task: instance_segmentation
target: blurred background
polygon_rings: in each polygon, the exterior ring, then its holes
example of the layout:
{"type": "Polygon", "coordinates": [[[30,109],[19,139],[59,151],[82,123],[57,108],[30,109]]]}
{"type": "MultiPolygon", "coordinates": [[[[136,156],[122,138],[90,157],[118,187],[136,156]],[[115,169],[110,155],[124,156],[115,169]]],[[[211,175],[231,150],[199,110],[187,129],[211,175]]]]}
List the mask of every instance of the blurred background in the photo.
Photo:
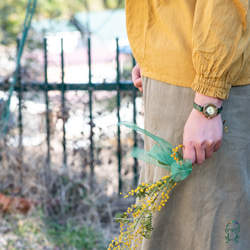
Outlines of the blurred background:
{"type": "Polygon", "coordinates": [[[128,154],[134,146],[143,147],[143,136],[117,124],[121,121],[130,121],[143,128],[143,111],[142,96],[133,86],[131,79],[131,71],[135,62],[129,44],[126,32],[125,7],[125,0],[6,0],[0,2],[0,220],[0,249],[51,249],[55,250],[66,249],[107,249],[109,242],[119,235],[119,227],[113,219],[115,213],[125,211],[128,205],[134,202],[133,198],[123,199],[123,195],[136,186],[140,164],[128,154]]]}

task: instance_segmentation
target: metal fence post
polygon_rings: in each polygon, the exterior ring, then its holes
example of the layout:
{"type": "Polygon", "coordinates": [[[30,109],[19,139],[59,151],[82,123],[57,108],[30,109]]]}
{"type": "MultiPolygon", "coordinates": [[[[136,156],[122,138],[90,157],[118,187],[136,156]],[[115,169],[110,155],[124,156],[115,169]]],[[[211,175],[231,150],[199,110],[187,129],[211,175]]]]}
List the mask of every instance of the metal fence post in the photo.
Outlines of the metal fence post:
{"type": "MultiPolygon", "coordinates": [[[[133,96],[133,121],[136,125],[136,102],[137,92],[135,87],[133,87],[133,94],[132,92],[133,96]]],[[[134,185],[137,186],[138,178],[138,161],[135,157],[134,159],[133,171],[134,173],[134,185]]],[[[133,131],[134,143],[134,147],[137,147],[137,134],[135,130],[133,131]]],[[[133,63],[133,67],[135,66],[136,62],[133,56],[132,57],[133,63]]]]}
{"type": "Polygon", "coordinates": [[[88,75],[89,81],[88,85],[89,101],[89,116],[90,134],[90,138],[89,136],[90,144],[90,164],[91,178],[90,182],[91,189],[93,189],[93,185],[94,169],[94,156],[93,149],[94,151],[93,138],[93,134],[94,136],[93,129],[94,125],[93,120],[92,101],[92,80],[91,61],[91,40],[89,36],[88,39],[88,61],[89,77],[88,75]]]}
{"type": "Polygon", "coordinates": [[[51,168],[50,167],[51,162],[50,149],[50,129],[49,110],[49,106],[48,87],[48,67],[47,48],[47,40],[48,39],[44,38],[44,69],[45,87],[44,91],[45,95],[46,113],[46,129],[47,139],[46,137],[47,145],[47,151],[46,166],[46,170],[45,171],[46,175],[46,179],[47,187],[50,181],[51,168]]]}
{"type": "Polygon", "coordinates": [[[61,113],[63,124],[63,142],[62,140],[63,148],[63,165],[66,169],[67,167],[67,160],[66,143],[66,131],[65,124],[68,118],[68,115],[65,104],[65,88],[64,75],[65,75],[64,68],[64,55],[63,42],[63,38],[61,38],[61,113]]]}
{"type": "MultiPolygon", "coordinates": [[[[19,149],[20,165],[20,176],[18,185],[21,189],[22,188],[23,174],[23,137],[23,133],[22,114],[22,91],[21,76],[21,72],[20,65],[17,65],[17,77],[18,95],[18,118],[19,136],[19,141],[18,145],[19,149]]],[[[20,39],[17,39],[17,51],[19,51],[20,43],[20,39]]]]}
{"type": "Polygon", "coordinates": [[[117,69],[116,67],[117,73],[117,80],[116,84],[117,94],[117,118],[118,122],[117,129],[117,143],[118,143],[117,147],[118,165],[119,184],[118,185],[118,193],[120,193],[122,189],[121,168],[121,160],[122,156],[121,149],[121,142],[120,133],[121,135],[120,128],[120,124],[119,126],[120,120],[120,73],[119,54],[119,40],[120,39],[116,38],[116,61],[117,69]]]}

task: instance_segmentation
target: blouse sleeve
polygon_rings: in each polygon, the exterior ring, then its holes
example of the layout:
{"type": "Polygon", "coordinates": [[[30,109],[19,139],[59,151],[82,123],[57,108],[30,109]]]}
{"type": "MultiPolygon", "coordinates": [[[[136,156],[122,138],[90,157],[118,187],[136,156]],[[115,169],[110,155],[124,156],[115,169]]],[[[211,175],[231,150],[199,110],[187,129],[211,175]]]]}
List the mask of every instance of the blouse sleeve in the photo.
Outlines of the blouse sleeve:
{"type": "Polygon", "coordinates": [[[196,75],[192,87],[195,91],[206,95],[223,99],[227,99],[233,82],[238,78],[246,60],[244,57],[244,52],[249,45],[250,35],[249,29],[248,0],[197,0],[193,26],[193,49],[192,53],[193,63],[196,71],[196,75]]]}

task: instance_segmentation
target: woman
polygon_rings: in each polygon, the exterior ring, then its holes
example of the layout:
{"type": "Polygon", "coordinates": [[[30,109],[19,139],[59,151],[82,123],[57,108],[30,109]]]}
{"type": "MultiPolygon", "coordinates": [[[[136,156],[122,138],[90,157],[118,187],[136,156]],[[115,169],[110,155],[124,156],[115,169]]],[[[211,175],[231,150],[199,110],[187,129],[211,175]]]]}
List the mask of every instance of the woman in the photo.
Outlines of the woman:
{"type": "MultiPolygon", "coordinates": [[[[250,244],[250,154],[250,117],[248,110],[250,99],[250,13],[248,0],[212,0],[208,1],[198,0],[146,0],[142,1],[126,0],[127,27],[128,35],[133,53],[138,64],[133,68],[132,75],[134,85],[144,93],[145,119],[145,129],[177,146],[183,142],[184,157],[201,166],[194,168],[192,174],[173,189],[166,207],[154,215],[152,237],[148,240],[143,240],[138,249],[149,250],[155,248],[161,250],[204,249],[248,249],[250,244]],[[223,119],[229,131],[223,135],[223,119]]],[[[168,174],[166,170],[146,164],[142,168],[139,182],[153,182],[168,174]]],[[[145,149],[150,150],[155,142],[145,137],[145,149]]]]}

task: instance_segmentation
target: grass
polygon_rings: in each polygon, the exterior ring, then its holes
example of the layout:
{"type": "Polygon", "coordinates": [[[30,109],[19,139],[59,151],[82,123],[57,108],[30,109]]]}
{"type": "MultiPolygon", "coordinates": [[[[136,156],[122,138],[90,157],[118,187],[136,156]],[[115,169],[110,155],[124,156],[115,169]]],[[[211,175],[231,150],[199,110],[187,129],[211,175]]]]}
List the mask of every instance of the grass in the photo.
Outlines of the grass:
{"type": "Polygon", "coordinates": [[[107,243],[103,237],[102,232],[97,230],[90,225],[81,222],[69,221],[64,225],[58,221],[54,221],[44,217],[43,212],[41,211],[30,216],[12,215],[6,215],[2,217],[1,222],[2,227],[0,229],[0,238],[5,239],[0,241],[0,249],[12,250],[21,249],[25,250],[42,249],[54,250],[69,249],[100,250],[107,248],[107,243]]]}

